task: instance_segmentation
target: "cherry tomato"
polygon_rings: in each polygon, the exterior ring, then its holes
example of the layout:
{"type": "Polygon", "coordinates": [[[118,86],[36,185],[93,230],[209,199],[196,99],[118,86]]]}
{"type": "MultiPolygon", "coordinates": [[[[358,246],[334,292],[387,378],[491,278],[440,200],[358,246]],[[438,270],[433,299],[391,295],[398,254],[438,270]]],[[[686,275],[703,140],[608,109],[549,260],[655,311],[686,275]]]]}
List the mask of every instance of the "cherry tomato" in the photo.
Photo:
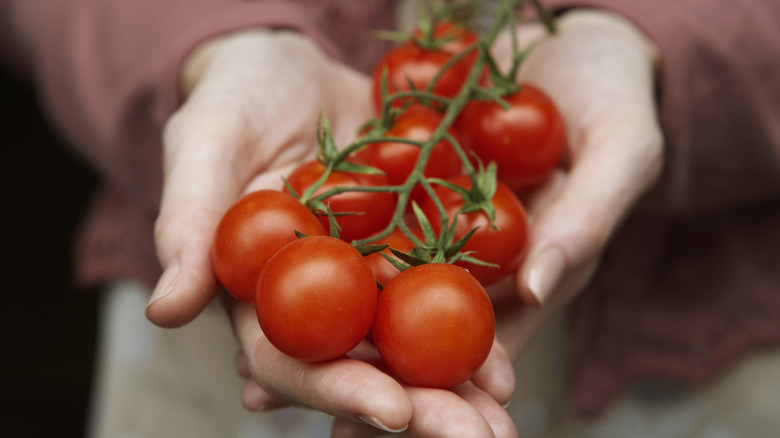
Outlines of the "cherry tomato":
{"type": "MultiPolygon", "coordinates": [[[[397,196],[393,193],[387,192],[371,192],[349,191],[328,197],[324,202],[330,206],[334,213],[342,213],[351,212],[360,214],[336,216],[337,221],[341,228],[340,234],[341,240],[350,241],[365,238],[383,229],[389,224],[395,208],[397,196]]],[[[387,176],[380,174],[375,175],[338,171],[332,171],[326,181],[314,194],[319,194],[338,186],[363,187],[390,186],[387,176]]],[[[323,175],[326,167],[316,159],[302,164],[293,171],[286,180],[297,193],[301,194],[323,175]]],[[[329,229],[329,221],[327,215],[320,215],[319,218],[325,229],[329,229]]]]}
{"type": "Polygon", "coordinates": [[[376,281],[368,264],[357,250],[342,240],[325,236],[310,236],[293,241],[278,251],[266,264],[257,283],[256,308],[259,324],[267,338],[277,349],[294,358],[309,362],[317,362],[333,359],[343,355],[356,346],[366,335],[371,327],[375,314],[377,299],[376,281]]]}
{"type": "Polygon", "coordinates": [[[275,252],[286,244],[296,239],[295,230],[308,235],[325,235],[325,231],[314,214],[290,194],[273,190],[260,190],[245,195],[230,207],[222,218],[215,232],[211,255],[212,264],[219,281],[230,294],[243,301],[254,301],[257,280],[264,265],[275,252]]]}
{"type": "MultiPolygon", "coordinates": [[[[395,185],[402,184],[409,176],[413,170],[421,150],[415,145],[395,142],[375,142],[358,151],[356,156],[371,165],[384,171],[391,183],[395,185]]],[[[402,138],[423,142],[429,139],[438,126],[442,119],[442,114],[436,110],[422,105],[412,105],[396,118],[392,127],[383,136],[402,138]]],[[[442,140],[434,146],[423,172],[426,177],[446,178],[457,174],[461,171],[462,164],[459,157],[452,146],[446,140],[442,140]]],[[[412,198],[419,201],[424,198],[424,191],[419,187],[412,193],[412,198]]]]}
{"type": "MultiPolygon", "coordinates": [[[[374,253],[365,257],[375,275],[377,281],[385,287],[400,271],[388,261],[379,253],[374,253]]],[[[382,251],[386,254],[395,257],[390,250],[390,248],[406,253],[410,251],[414,248],[414,244],[404,233],[400,228],[395,228],[393,232],[384,238],[378,240],[372,243],[379,244],[389,244],[388,248],[382,251]]],[[[422,232],[418,230],[413,230],[414,233],[422,240],[422,232]]]]}
{"type": "MultiPolygon", "coordinates": [[[[498,268],[460,261],[455,263],[465,268],[483,285],[492,284],[515,272],[523,258],[527,242],[528,234],[527,217],[523,205],[514,193],[501,182],[497,182],[497,189],[491,200],[495,208],[494,224],[496,228],[491,227],[488,216],[481,210],[458,214],[455,236],[456,241],[472,229],[477,228],[461,251],[475,251],[472,256],[483,261],[499,265],[498,268]]],[[[441,202],[450,221],[464,204],[464,199],[458,193],[443,186],[438,186],[435,191],[441,202]]],[[[427,199],[422,206],[423,211],[437,234],[441,232],[441,220],[438,210],[432,200],[427,199]]],[[[454,184],[467,189],[471,189],[471,179],[465,175],[460,175],[447,180],[454,184]]]]}
{"type": "Polygon", "coordinates": [[[520,190],[539,184],[549,175],[559,162],[566,145],[566,133],[563,119],[554,102],[540,89],[530,84],[522,84],[520,91],[504,97],[510,107],[507,111],[493,101],[473,100],[466,105],[456,121],[456,127],[462,147],[473,151],[486,163],[493,161],[498,162],[498,179],[514,190],[520,190]]]}
{"type": "Polygon", "coordinates": [[[449,264],[427,264],[410,268],[400,273],[380,292],[373,332],[376,345],[381,357],[393,373],[409,384],[416,386],[438,388],[449,388],[467,381],[483,364],[491,349],[495,332],[495,321],[492,305],[484,289],[475,278],[462,268],[449,264]]]}
{"type": "MultiPolygon", "coordinates": [[[[381,88],[383,71],[387,69],[387,93],[391,94],[395,92],[411,90],[410,81],[417,90],[425,90],[437,74],[454,54],[441,50],[429,50],[421,47],[410,41],[401,44],[390,51],[380,60],[373,73],[373,98],[377,114],[381,111],[382,99],[381,88]]],[[[452,97],[456,95],[466,81],[472,61],[464,58],[452,64],[438,78],[432,90],[434,94],[445,97],[452,97]]],[[[405,99],[396,99],[392,105],[397,108],[404,103],[405,99]]]]}

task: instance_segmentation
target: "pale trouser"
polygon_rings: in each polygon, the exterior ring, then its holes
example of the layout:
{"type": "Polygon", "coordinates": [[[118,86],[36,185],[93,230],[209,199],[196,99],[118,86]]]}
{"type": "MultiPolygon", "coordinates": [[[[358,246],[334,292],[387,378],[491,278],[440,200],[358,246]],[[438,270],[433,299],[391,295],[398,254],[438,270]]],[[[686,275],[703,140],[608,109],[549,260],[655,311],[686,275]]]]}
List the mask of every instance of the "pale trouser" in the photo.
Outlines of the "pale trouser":
{"type": "MultiPolygon", "coordinates": [[[[179,329],[160,329],[149,323],[143,313],[149,291],[135,283],[123,282],[107,290],[102,307],[102,326],[92,411],[91,438],[140,438],[329,437],[330,417],[310,410],[291,408],[260,414],[247,413],[241,406],[242,380],[235,374],[234,359],[238,347],[223,311],[215,306],[209,308],[191,324],[179,329]]],[[[566,348],[563,339],[562,318],[557,318],[539,335],[516,366],[518,379],[516,394],[508,408],[516,422],[521,438],[745,438],[780,437],[780,351],[774,349],[754,354],[740,362],[709,388],[696,392],[641,384],[621,398],[605,417],[596,422],[586,423],[577,421],[566,408],[564,393],[566,348]]]]}

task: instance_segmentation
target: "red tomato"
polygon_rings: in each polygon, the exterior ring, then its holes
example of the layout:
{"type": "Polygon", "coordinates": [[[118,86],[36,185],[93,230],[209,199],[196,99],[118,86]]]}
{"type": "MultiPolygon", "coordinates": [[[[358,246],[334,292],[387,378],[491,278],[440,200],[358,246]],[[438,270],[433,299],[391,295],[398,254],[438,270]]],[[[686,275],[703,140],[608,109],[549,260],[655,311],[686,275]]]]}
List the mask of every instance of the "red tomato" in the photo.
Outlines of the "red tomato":
{"type": "Polygon", "coordinates": [[[381,356],[392,372],[410,385],[437,388],[449,388],[464,382],[471,378],[484,362],[492,347],[495,330],[495,320],[491,302],[482,286],[465,269],[449,264],[428,264],[410,268],[402,272],[380,292],[373,332],[376,345],[381,356]]]}
{"type": "MultiPolygon", "coordinates": [[[[497,228],[491,227],[488,216],[481,210],[458,215],[455,237],[456,241],[472,229],[477,228],[461,251],[474,251],[473,256],[483,261],[496,264],[501,267],[483,266],[460,261],[455,264],[466,268],[483,285],[492,284],[515,272],[523,258],[528,236],[528,228],[525,210],[521,202],[513,192],[502,183],[497,182],[497,189],[491,201],[495,208],[494,224],[497,228]]],[[[439,186],[435,190],[451,222],[458,209],[464,205],[464,199],[455,191],[439,186]]],[[[422,206],[423,211],[438,235],[441,229],[441,221],[439,213],[434,202],[428,198],[422,206]]],[[[459,175],[447,181],[467,189],[471,188],[471,179],[465,175],[459,175]]]]}
{"type": "Polygon", "coordinates": [[[357,250],[342,240],[325,236],[310,236],[293,241],[277,252],[268,262],[263,270],[257,283],[256,307],[259,324],[267,338],[277,349],[294,358],[309,362],[317,362],[333,359],[345,354],[357,345],[366,335],[371,327],[375,314],[377,299],[376,281],[368,264],[357,250]]]}
{"type": "MultiPolygon", "coordinates": [[[[387,70],[387,90],[388,94],[400,91],[411,91],[410,82],[419,90],[425,90],[436,75],[454,54],[441,50],[428,50],[420,47],[412,42],[405,42],[391,50],[380,60],[373,73],[373,97],[377,114],[381,111],[382,100],[381,89],[382,70],[387,70]]],[[[444,72],[439,77],[432,90],[433,93],[444,97],[453,97],[460,91],[468,76],[472,61],[464,58],[453,64],[444,72]]],[[[396,108],[404,103],[404,99],[396,99],[393,104],[396,108]]]]}
{"type": "MultiPolygon", "coordinates": [[[[358,157],[372,166],[380,169],[385,172],[390,182],[395,185],[402,184],[410,175],[419,156],[420,151],[418,147],[410,144],[393,142],[375,142],[356,152],[358,157]]],[[[383,136],[402,138],[423,142],[428,140],[441,122],[442,114],[434,109],[421,105],[413,105],[396,118],[392,127],[383,136]]],[[[423,172],[426,177],[446,178],[457,174],[461,171],[462,164],[459,157],[452,146],[445,139],[434,146],[423,172]]],[[[424,198],[424,190],[417,188],[411,198],[419,201],[424,198]]]]}
{"type": "MultiPolygon", "coordinates": [[[[388,261],[379,253],[374,253],[365,257],[371,268],[377,280],[385,287],[400,271],[388,261]]],[[[395,257],[389,249],[392,248],[405,253],[411,251],[414,247],[413,243],[404,233],[401,229],[396,228],[392,233],[384,238],[373,242],[375,244],[389,244],[388,248],[382,251],[388,255],[395,257]]],[[[422,240],[422,232],[418,230],[413,231],[422,240]]]]}
{"type": "Polygon", "coordinates": [[[235,297],[244,301],[254,301],[257,280],[264,265],[275,252],[286,244],[296,239],[295,230],[308,235],[322,235],[327,234],[314,214],[290,194],[273,190],[260,190],[245,195],[229,208],[222,218],[215,232],[211,255],[211,260],[217,277],[226,290],[235,297]]]}
{"type": "MultiPolygon", "coordinates": [[[[387,192],[371,192],[349,191],[329,197],[324,202],[329,203],[334,213],[341,213],[352,212],[361,214],[337,216],[336,219],[341,228],[340,237],[347,242],[368,237],[384,228],[389,224],[395,208],[397,196],[393,193],[387,192]]],[[[314,194],[319,194],[338,186],[363,187],[387,186],[391,184],[386,175],[374,175],[337,171],[333,171],[329,176],[326,181],[314,194]]],[[[326,167],[316,159],[302,164],[289,175],[287,182],[300,195],[322,176],[326,167]]],[[[319,218],[325,229],[329,229],[329,221],[327,215],[320,215],[319,218]]]]}
{"type": "Polygon", "coordinates": [[[522,84],[520,91],[504,97],[511,109],[505,110],[494,101],[474,100],[467,104],[456,121],[456,127],[462,147],[473,150],[485,163],[495,160],[498,165],[498,179],[514,190],[524,189],[540,183],[549,175],[559,162],[566,145],[566,133],[563,118],[552,100],[541,90],[531,84],[522,84]]]}

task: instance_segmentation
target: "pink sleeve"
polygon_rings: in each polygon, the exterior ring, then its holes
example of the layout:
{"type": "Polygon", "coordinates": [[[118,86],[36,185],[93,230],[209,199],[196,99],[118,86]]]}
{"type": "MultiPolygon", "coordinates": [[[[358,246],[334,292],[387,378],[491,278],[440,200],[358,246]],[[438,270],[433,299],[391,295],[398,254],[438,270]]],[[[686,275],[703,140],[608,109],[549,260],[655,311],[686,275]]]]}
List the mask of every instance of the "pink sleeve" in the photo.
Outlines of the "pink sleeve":
{"type": "Polygon", "coordinates": [[[659,190],[672,210],[692,212],[767,199],[780,193],[780,47],[780,2],[773,0],[748,0],[737,3],[703,0],[546,0],[547,4],[557,9],[577,7],[595,7],[614,11],[633,21],[657,44],[661,53],[659,84],[659,108],[668,148],[666,169],[659,190]]]}
{"type": "Polygon", "coordinates": [[[25,61],[25,70],[30,73],[52,119],[65,136],[102,174],[107,181],[142,201],[150,209],[156,208],[161,185],[160,136],[165,121],[181,102],[178,92],[180,67],[187,55],[197,44],[214,35],[250,26],[292,28],[307,34],[320,44],[329,55],[363,69],[371,62],[360,42],[367,40],[365,33],[378,23],[388,23],[388,1],[377,2],[369,6],[356,2],[347,6],[318,1],[165,0],[95,0],[73,1],[11,0],[5,6],[10,28],[0,32],[9,34],[9,50],[25,61]]]}
{"type": "Polygon", "coordinates": [[[659,110],[668,148],[665,174],[656,193],[665,197],[668,215],[641,211],[628,218],[605,251],[593,279],[572,306],[568,326],[571,348],[569,391],[577,413],[591,417],[603,414],[614,400],[642,379],[671,382],[674,388],[701,388],[721,375],[747,353],[780,343],[780,297],[777,293],[780,223],[780,71],[780,2],[773,0],[746,0],[738,3],[713,0],[546,0],[558,9],[583,6],[610,9],[635,22],[657,44],[661,54],[658,87],[659,110]]]}

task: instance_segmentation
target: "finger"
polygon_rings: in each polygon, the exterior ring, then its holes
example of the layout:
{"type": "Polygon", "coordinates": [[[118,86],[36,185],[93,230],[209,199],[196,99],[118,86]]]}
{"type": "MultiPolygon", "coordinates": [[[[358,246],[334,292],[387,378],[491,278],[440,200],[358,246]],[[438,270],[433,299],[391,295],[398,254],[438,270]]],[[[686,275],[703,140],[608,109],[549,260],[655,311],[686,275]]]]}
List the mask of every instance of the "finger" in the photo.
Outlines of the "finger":
{"type": "MultiPolygon", "coordinates": [[[[420,416],[440,416],[431,409],[438,403],[442,403],[446,406],[443,410],[452,409],[468,412],[463,424],[479,436],[484,432],[485,418],[479,419],[482,411],[489,417],[490,427],[501,432],[500,436],[513,436],[510,432],[514,429],[511,418],[497,411],[503,411],[502,405],[508,403],[514,389],[515,381],[514,371],[506,351],[500,343],[496,342],[486,362],[470,382],[460,386],[467,388],[458,390],[464,395],[469,395],[470,399],[464,403],[463,399],[452,397],[450,391],[421,388],[421,394],[409,387],[411,402],[415,403],[412,422],[420,416]],[[465,407],[472,401],[480,407],[476,410],[465,407]],[[437,403],[429,398],[441,397],[437,403]],[[488,390],[478,388],[477,382],[488,390]]],[[[385,436],[381,431],[388,429],[366,426],[373,423],[364,417],[362,423],[345,419],[338,419],[334,421],[332,436],[338,438],[385,436]]],[[[401,436],[450,436],[445,431],[451,426],[433,426],[429,424],[437,420],[433,419],[418,425],[411,424],[406,432],[401,436]]],[[[373,360],[373,355],[366,354],[367,360],[373,360]]],[[[442,421],[449,421],[449,418],[441,418],[442,421]]]]}
{"type": "Polygon", "coordinates": [[[242,404],[245,409],[251,412],[262,412],[291,405],[288,402],[280,398],[274,396],[266,391],[254,381],[250,379],[246,381],[242,391],[242,404]]]}
{"type": "Polygon", "coordinates": [[[514,392],[515,388],[515,375],[513,365],[511,359],[503,345],[496,339],[486,361],[475,374],[471,380],[475,386],[488,395],[496,402],[500,405],[507,404],[514,392]]]}
{"type": "Polygon", "coordinates": [[[391,377],[365,362],[344,358],[321,363],[308,363],[299,361],[285,355],[271,345],[258,326],[253,306],[235,302],[233,311],[236,332],[245,351],[251,352],[248,356],[254,378],[263,389],[274,396],[295,403],[311,407],[334,416],[359,421],[366,421],[388,431],[403,430],[411,419],[412,405],[403,387],[391,377]]]}
{"type": "Polygon", "coordinates": [[[511,417],[503,407],[508,401],[500,404],[489,394],[469,382],[468,382],[453,389],[453,392],[472,405],[482,416],[490,426],[494,434],[498,438],[506,438],[517,437],[518,433],[511,417]]]}
{"type": "MultiPolygon", "coordinates": [[[[406,389],[415,408],[408,429],[399,432],[399,436],[422,438],[444,438],[456,436],[489,438],[494,436],[511,437],[514,427],[511,419],[501,406],[492,401],[491,397],[477,389],[472,384],[466,384],[457,389],[462,395],[468,397],[468,401],[450,390],[410,387],[406,389]],[[496,428],[502,435],[495,435],[491,426],[480,409],[492,420],[496,423],[496,428]],[[470,403],[475,402],[479,409],[470,403]]],[[[336,419],[332,429],[332,437],[337,438],[366,438],[384,436],[378,429],[369,427],[361,422],[352,422],[342,419],[336,419]]]]}
{"type": "Polygon", "coordinates": [[[165,177],[160,212],[154,227],[158,257],[165,270],[151,297],[146,310],[147,317],[155,324],[166,327],[180,326],[192,320],[215,296],[218,284],[213,272],[209,255],[214,231],[222,214],[237,196],[239,190],[237,179],[230,177],[236,172],[231,153],[225,152],[235,149],[234,144],[243,140],[235,136],[242,130],[228,117],[213,117],[213,111],[205,110],[195,102],[184,106],[169,122],[165,135],[165,177]]]}
{"type": "Polygon", "coordinates": [[[412,387],[407,387],[407,391],[414,406],[414,414],[406,432],[409,436],[420,437],[451,437],[455,436],[484,437],[493,437],[494,433],[490,425],[478,409],[455,393],[449,390],[412,387]]]}
{"type": "Polygon", "coordinates": [[[251,377],[251,372],[248,359],[245,353],[241,350],[237,352],[235,360],[236,369],[240,377],[247,379],[251,377]]]}

